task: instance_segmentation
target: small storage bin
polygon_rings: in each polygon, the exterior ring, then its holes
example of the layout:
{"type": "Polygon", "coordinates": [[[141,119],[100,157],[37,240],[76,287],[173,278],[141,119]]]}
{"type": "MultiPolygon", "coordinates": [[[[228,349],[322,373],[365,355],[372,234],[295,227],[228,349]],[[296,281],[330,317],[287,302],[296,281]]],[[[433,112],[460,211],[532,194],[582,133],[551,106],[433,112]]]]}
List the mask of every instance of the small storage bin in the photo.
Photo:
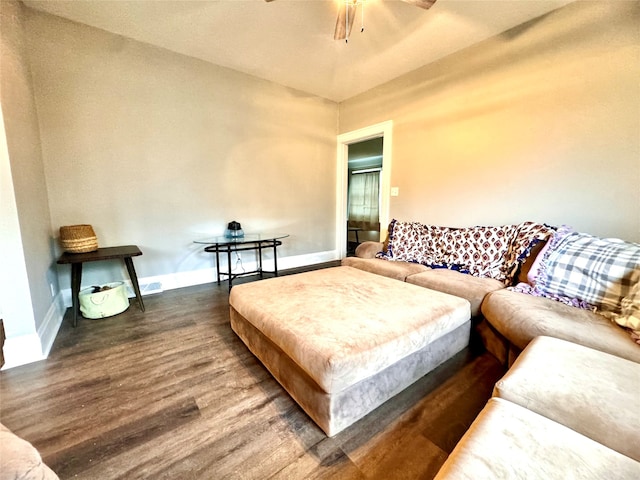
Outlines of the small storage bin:
{"type": "Polygon", "coordinates": [[[119,314],[126,310],[129,306],[129,300],[126,293],[124,282],[113,282],[100,287],[91,287],[80,290],[79,295],[80,310],[84,318],[93,319],[103,318],[119,314]],[[93,293],[96,288],[105,288],[109,288],[93,293]]]}

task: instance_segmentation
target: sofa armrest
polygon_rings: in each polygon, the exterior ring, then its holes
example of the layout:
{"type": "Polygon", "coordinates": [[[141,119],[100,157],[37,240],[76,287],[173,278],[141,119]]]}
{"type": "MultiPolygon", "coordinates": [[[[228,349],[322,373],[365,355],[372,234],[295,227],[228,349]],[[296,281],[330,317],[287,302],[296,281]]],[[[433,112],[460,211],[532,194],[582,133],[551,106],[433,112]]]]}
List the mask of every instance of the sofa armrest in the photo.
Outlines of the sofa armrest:
{"type": "Polygon", "coordinates": [[[48,466],[44,464],[39,453],[33,445],[27,441],[19,437],[13,433],[4,425],[0,424],[0,478],[5,479],[38,480],[59,480],[59,478],[48,466]]]}
{"type": "Polygon", "coordinates": [[[382,242],[369,241],[365,241],[358,245],[355,251],[355,255],[360,258],[375,258],[377,253],[383,251],[384,245],[382,242]]]}

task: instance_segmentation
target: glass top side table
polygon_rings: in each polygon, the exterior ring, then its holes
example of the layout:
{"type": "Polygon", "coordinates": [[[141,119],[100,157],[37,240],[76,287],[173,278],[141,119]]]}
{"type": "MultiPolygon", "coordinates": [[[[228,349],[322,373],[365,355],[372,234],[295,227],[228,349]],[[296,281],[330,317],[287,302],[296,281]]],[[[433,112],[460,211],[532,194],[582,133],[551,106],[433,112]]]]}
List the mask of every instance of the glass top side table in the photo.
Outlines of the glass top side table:
{"type": "Polygon", "coordinates": [[[215,253],[215,258],[217,277],[217,284],[221,284],[221,275],[225,276],[231,291],[233,280],[238,277],[255,274],[259,274],[262,280],[264,273],[268,273],[278,276],[277,257],[277,247],[283,244],[281,240],[289,236],[289,234],[267,233],[254,233],[236,237],[216,236],[195,240],[194,243],[205,245],[204,252],[215,253]],[[257,252],[258,262],[258,266],[256,270],[237,273],[233,273],[231,267],[231,253],[252,250],[257,252]],[[265,271],[263,268],[263,249],[273,248],[274,267],[274,271],[265,271]],[[226,253],[228,262],[228,271],[221,271],[220,266],[220,253],[226,253]]]}

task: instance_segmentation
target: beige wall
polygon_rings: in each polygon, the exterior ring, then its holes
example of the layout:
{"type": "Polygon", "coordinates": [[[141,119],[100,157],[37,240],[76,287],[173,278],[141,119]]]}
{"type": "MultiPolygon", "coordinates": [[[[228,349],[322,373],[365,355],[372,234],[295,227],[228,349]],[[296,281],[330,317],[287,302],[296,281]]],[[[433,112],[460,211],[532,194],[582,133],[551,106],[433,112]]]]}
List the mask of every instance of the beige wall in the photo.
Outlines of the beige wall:
{"type": "MultiPolygon", "coordinates": [[[[145,255],[134,260],[139,278],[195,271],[212,267],[212,256],[192,243],[195,238],[222,233],[228,221],[239,220],[246,232],[267,231],[290,233],[279,252],[280,258],[335,250],[335,152],[337,129],[337,104],[263,80],[45,14],[29,11],[30,51],[42,139],[53,227],[79,223],[92,223],[101,246],[138,244],[145,255]]],[[[104,266],[88,265],[82,285],[122,278],[120,272],[105,271],[104,266]]],[[[68,281],[67,270],[60,270],[63,289],[68,281]]]]}
{"type": "Polygon", "coordinates": [[[630,241],[640,241],[640,33],[640,2],[615,1],[607,2],[577,2],[340,104],[340,133],[344,133],[385,120],[394,120],[392,185],[400,187],[400,196],[391,198],[391,217],[447,225],[497,224],[534,220],[556,225],[565,224],[601,236],[618,236],[630,241]]]}
{"type": "Polygon", "coordinates": [[[3,191],[3,255],[5,259],[2,264],[3,287],[6,281],[9,287],[3,289],[3,305],[7,337],[11,338],[36,332],[41,326],[53,304],[51,285],[54,294],[58,291],[57,270],[55,266],[55,253],[53,249],[49,205],[43,165],[36,109],[33,96],[33,86],[26,51],[23,21],[24,15],[22,4],[3,0],[0,4],[1,37],[0,58],[0,100],[4,125],[2,136],[6,136],[6,151],[2,157],[3,191]],[[9,306],[16,301],[20,305],[15,310],[9,306]],[[26,271],[28,282],[24,282],[22,270],[26,271]],[[14,213],[7,209],[15,201],[14,213]]]}
{"type": "MultiPolygon", "coordinates": [[[[228,221],[239,220],[246,231],[273,230],[292,234],[281,249],[281,257],[304,259],[335,248],[335,167],[336,135],[388,120],[394,120],[392,185],[400,188],[400,196],[391,198],[392,217],[450,225],[493,224],[532,220],[571,225],[583,231],[640,242],[640,30],[640,2],[578,2],[338,105],[328,101],[236,72],[21,7],[19,3],[2,0],[0,98],[7,143],[0,151],[3,210],[12,216],[0,238],[18,256],[15,298],[31,298],[25,321],[15,324],[14,335],[40,329],[52,309],[50,283],[57,294],[55,236],[60,225],[88,222],[95,226],[101,246],[136,243],[145,253],[135,261],[140,278],[206,271],[213,263],[191,240],[222,231],[228,221]]],[[[87,266],[83,286],[123,278],[122,268],[114,264],[107,269],[87,266]]],[[[69,288],[68,268],[59,268],[61,288],[69,288]]],[[[9,310],[0,297],[5,319],[9,310]]]]}

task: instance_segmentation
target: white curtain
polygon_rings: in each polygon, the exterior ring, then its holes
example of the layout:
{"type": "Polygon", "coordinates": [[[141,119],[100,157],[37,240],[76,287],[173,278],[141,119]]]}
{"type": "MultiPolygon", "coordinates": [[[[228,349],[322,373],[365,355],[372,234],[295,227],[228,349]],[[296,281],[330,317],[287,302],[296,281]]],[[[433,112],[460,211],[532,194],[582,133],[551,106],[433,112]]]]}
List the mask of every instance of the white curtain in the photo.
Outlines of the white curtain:
{"type": "Polygon", "coordinates": [[[366,172],[351,173],[349,185],[348,196],[348,226],[353,227],[360,228],[365,231],[379,230],[379,201],[380,171],[368,171],[366,172]]]}

